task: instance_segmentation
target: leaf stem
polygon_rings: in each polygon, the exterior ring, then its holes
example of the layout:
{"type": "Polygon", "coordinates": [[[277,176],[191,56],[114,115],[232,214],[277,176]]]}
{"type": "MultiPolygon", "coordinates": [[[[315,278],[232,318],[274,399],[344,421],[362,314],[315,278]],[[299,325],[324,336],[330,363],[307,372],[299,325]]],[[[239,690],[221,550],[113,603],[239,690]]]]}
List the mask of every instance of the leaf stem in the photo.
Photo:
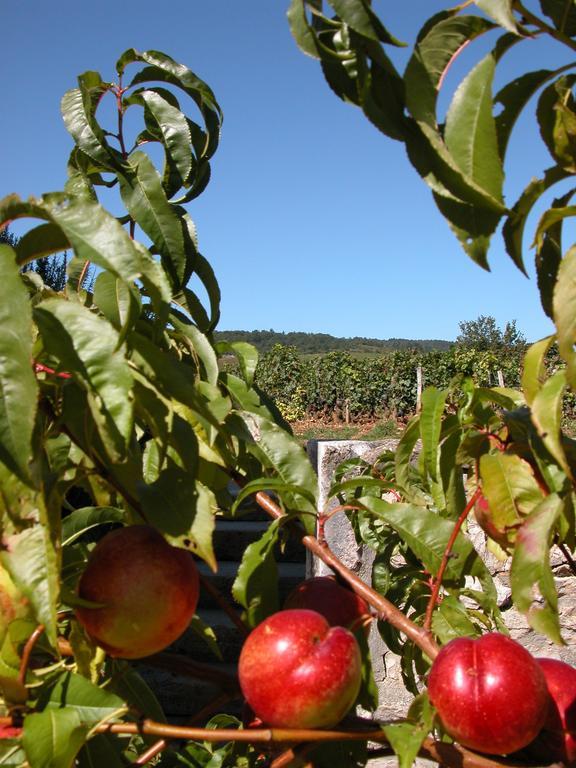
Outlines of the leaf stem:
{"type": "Polygon", "coordinates": [[[455,524],[452,532],[445,549],[434,583],[428,603],[424,621],[423,628],[427,633],[431,633],[432,615],[437,604],[442,581],[457,537],[470,511],[478,499],[481,493],[480,487],[477,487],[455,524]]]}
{"type": "Polygon", "coordinates": [[[18,682],[22,685],[25,685],[27,672],[32,652],[38,640],[45,630],[45,626],[42,623],[35,628],[25,644],[21,661],[18,678],[18,682]]]}

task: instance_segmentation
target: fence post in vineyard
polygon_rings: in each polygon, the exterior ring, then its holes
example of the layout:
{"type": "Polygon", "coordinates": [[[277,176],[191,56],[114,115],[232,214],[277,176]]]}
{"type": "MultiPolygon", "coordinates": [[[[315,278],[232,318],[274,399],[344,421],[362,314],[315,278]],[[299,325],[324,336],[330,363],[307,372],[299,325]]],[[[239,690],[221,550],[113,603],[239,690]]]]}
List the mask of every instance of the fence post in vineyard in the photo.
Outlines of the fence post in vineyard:
{"type": "Polygon", "coordinates": [[[418,365],[416,370],[417,382],[416,412],[419,413],[421,409],[421,403],[423,387],[423,375],[422,366],[418,365]]]}

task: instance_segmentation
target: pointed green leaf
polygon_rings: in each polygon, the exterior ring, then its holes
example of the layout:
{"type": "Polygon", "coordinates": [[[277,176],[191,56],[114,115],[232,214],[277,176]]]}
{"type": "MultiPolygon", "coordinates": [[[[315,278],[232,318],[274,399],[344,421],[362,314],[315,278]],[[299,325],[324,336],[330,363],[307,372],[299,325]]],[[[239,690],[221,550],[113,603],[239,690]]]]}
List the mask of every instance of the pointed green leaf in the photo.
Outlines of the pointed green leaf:
{"type": "Polygon", "coordinates": [[[160,176],[148,156],[142,152],[133,152],[128,161],[128,168],[119,176],[122,199],[130,215],[152,241],[162,256],[164,264],[175,286],[179,286],[183,280],[186,266],[185,247],[181,222],[166,197],[160,176]]]}
{"type": "MultiPolygon", "coordinates": [[[[304,450],[295,439],[283,429],[273,422],[255,413],[244,411],[239,414],[246,424],[254,438],[255,442],[250,447],[252,451],[288,485],[294,485],[302,489],[304,496],[300,493],[290,501],[293,510],[302,510],[316,515],[316,506],[307,499],[311,498],[316,499],[318,491],[317,478],[309,459],[304,450]]],[[[314,521],[309,515],[304,515],[302,522],[309,529],[313,527],[314,521]]]]}
{"type": "Polygon", "coordinates": [[[554,642],[563,644],[558,617],[558,597],[549,560],[554,528],[560,514],[563,502],[556,494],[550,494],[532,513],[522,526],[518,532],[510,573],[513,601],[518,610],[525,614],[530,626],[537,631],[543,633],[554,642]]]}
{"type": "Polygon", "coordinates": [[[268,616],[279,610],[278,583],[278,570],[274,555],[274,549],[278,539],[279,529],[279,521],[273,521],[260,539],[248,545],[244,553],[232,590],[235,600],[245,609],[247,622],[252,628],[268,616]]]}
{"type": "Polygon", "coordinates": [[[94,302],[106,318],[120,334],[119,338],[120,344],[131,329],[136,323],[142,311],[140,294],[135,285],[128,285],[109,272],[102,272],[97,276],[94,286],[94,302]]]}
{"type": "Polygon", "coordinates": [[[501,26],[514,34],[521,34],[513,12],[512,0],[475,0],[476,5],[501,26]]]}
{"type": "Polygon", "coordinates": [[[132,709],[144,716],[159,722],[166,722],[166,717],[156,696],[142,677],[130,664],[115,659],[109,686],[114,694],[118,697],[132,709]]]}
{"type": "Polygon", "coordinates": [[[522,381],[522,387],[528,406],[532,405],[534,399],[546,381],[547,375],[545,364],[545,358],[547,353],[555,339],[555,336],[549,336],[531,345],[525,355],[523,364],[522,381]]]}
{"type": "Polygon", "coordinates": [[[88,726],[82,724],[77,712],[72,709],[50,709],[46,711],[27,715],[24,722],[24,729],[22,742],[30,768],[72,768],[76,755],[86,740],[88,726]]]}
{"type": "Polygon", "coordinates": [[[244,380],[248,386],[252,386],[259,357],[258,350],[251,344],[244,342],[219,342],[214,346],[219,356],[229,353],[236,355],[244,380]]]}
{"type": "Polygon", "coordinates": [[[496,129],[492,109],[492,86],[495,69],[495,58],[490,54],[474,67],[461,83],[455,93],[447,113],[445,128],[445,143],[455,161],[469,179],[485,190],[495,199],[502,201],[503,170],[498,148],[496,129]]]}
{"type": "Polygon", "coordinates": [[[557,370],[544,384],[532,402],[532,419],[544,444],[550,453],[569,477],[573,476],[572,468],[568,461],[563,447],[561,430],[562,424],[562,407],[564,392],[566,388],[566,370],[557,370]]]}
{"type": "Polygon", "coordinates": [[[86,95],[81,88],[75,88],[66,92],[61,101],[61,110],[64,123],[79,149],[95,161],[100,169],[114,171],[120,167],[122,159],[120,153],[109,146],[106,141],[102,131],[90,113],[92,105],[86,105],[86,95]]]}
{"type": "Polygon", "coordinates": [[[32,366],[32,352],[33,336],[32,313],[27,291],[23,283],[16,264],[14,251],[8,246],[0,245],[0,271],[2,275],[2,284],[0,290],[0,459],[25,482],[30,482],[29,463],[32,458],[32,436],[35,422],[38,388],[32,366]]]}
{"type": "Polygon", "coordinates": [[[108,720],[114,715],[120,716],[126,712],[125,702],[117,695],[97,686],[81,675],[71,672],[67,672],[58,678],[55,684],[50,688],[47,700],[42,702],[46,710],[72,710],[76,712],[81,723],[87,725],[92,726],[103,720],[108,720]]]}
{"type": "MultiPolygon", "coordinates": [[[[56,615],[59,596],[60,566],[57,550],[45,525],[39,523],[18,533],[4,536],[3,549],[0,554],[1,563],[9,573],[16,586],[32,605],[37,621],[45,626],[46,635],[54,647],[56,645],[57,631],[56,615]]],[[[39,498],[38,503],[42,503],[39,498]]]]}
{"type": "Polygon", "coordinates": [[[192,137],[186,117],[180,110],[170,103],[157,91],[144,89],[139,91],[130,98],[131,102],[137,100],[144,104],[147,112],[154,122],[162,138],[167,153],[174,167],[178,172],[182,185],[186,184],[192,169],[193,158],[191,150],[192,137]]]}
{"type": "Polygon", "coordinates": [[[119,523],[125,521],[125,514],[119,509],[112,507],[83,507],[75,510],[65,517],[62,522],[62,546],[68,546],[72,544],[85,533],[90,530],[101,525],[108,525],[111,523],[119,523]]]}
{"type": "Polygon", "coordinates": [[[559,351],[567,365],[568,380],[572,388],[576,389],[576,354],[574,347],[576,340],[576,247],[572,247],[566,254],[559,267],[556,285],[554,292],[553,301],[554,320],[556,325],[559,351]]]}
{"type": "Polygon", "coordinates": [[[502,530],[512,529],[509,536],[514,537],[513,529],[518,526],[522,518],[530,514],[536,506],[541,503],[543,496],[530,465],[515,454],[499,453],[485,454],[480,457],[480,474],[482,482],[482,491],[489,505],[491,517],[497,529],[502,530]]]}
{"type": "Polygon", "coordinates": [[[60,227],[69,241],[79,259],[93,263],[102,268],[111,272],[129,285],[141,278],[155,302],[171,300],[171,290],[162,269],[143,246],[133,241],[117,219],[95,202],[84,199],[75,199],[71,201],[54,201],[46,196],[40,206],[30,206],[26,215],[38,215],[43,218],[49,217],[60,227]]]}
{"type": "Polygon", "coordinates": [[[343,22],[356,32],[361,35],[375,42],[381,42],[388,44],[399,46],[404,46],[386,30],[366,0],[329,0],[330,4],[343,22]]]}
{"type": "Polygon", "coordinates": [[[422,402],[420,418],[420,430],[423,448],[422,450],[425,466],[428,473],[433,480],[438,480],[439,443],[442,429],[442,422],[448,390],[440,391],[433,387],[425,388],[422,397],[422,402]]]}
{"type": "MultiPolygon", "coordinates": [[[[542,179],[532,179],[522,194],[511,210],[510,214],[506,220],[503,229],[503,235],[507,252],[518,268],[525,272],[522,255],[525,225],[529,215],[536,203],[547,190],[556,183],[567,177],[568,173],[565,169],[555,166],[546,170],[542,179]]],[[[539,246],[542,247],[542,241],[539,246]]]]}
{"type": "Polygon", "coordinates": [[[122,756],[122,749],[118,739],[111,735],[107,734],[99,734],[86,742],[80,751],[77,757],[77,764],[78,768],[102,768],[103,765],[107,768],[125,768],[125,762],[122,756]]]}
{"type": "Polygon", "coordinates": [[[90,409],[112,459],[122,458],[126,453],[128,441],[132,433],[133,415],[132,374],[119,343],[119,333],[107,322],[79,304],[57,299],[47,299],[36,306],[35,315],[45,347],[86,390],[90,409]]]}
{"type": "MultiPolygon", "coordinates": [[[[420,560],[431,574],[437,573],[449,540],[454,530],[454,521],[442,518],[423,507],[406,504],[392,504],[378,498],[364,496],[359,501],[366,509],[392,527],[420,560]]],[[[482,582],[486,591],[495,592],[492,582],[486,567],[468,539],[460,532],[456,539],[445,573],[445,580],[461,584],[465,576],[477,576],[482,582]]]]}

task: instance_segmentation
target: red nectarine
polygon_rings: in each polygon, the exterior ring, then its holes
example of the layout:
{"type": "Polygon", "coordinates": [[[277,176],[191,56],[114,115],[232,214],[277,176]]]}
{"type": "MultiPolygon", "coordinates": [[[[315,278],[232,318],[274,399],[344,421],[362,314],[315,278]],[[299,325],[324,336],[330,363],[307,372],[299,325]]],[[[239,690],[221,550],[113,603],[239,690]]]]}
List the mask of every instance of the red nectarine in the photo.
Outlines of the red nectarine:
{"type": "Polygon", "coordinates": [[[189,624],[195,612],[199,594],[199,577],[197,568],[190,553],[170,545],[156,529],[145,525],[135,525],[109,532],[95,547],[79,582],[78,593],[80,597],[102,607],[76,607],[76,615],[90,637],[112,656],[127,658],[140,658],[160,651],[179,637],[189,624]]]}

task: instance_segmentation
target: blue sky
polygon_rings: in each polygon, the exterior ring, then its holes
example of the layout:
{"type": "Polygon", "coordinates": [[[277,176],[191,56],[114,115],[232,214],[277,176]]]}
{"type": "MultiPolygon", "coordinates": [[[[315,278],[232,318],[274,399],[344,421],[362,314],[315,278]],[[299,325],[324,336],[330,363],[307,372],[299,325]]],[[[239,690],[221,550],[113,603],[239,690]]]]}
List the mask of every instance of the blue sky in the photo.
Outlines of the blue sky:
{"type": "MultiPolygon", "coordinates": [[[[104,79],[113,79],[115,59],[127,48],[162,50],[191,68],[213,88],[225,115],[221,145],[213,161],[211,184],[188,209],[198,228],[201,249],[215,269],[223,293],[220,329],[303,331],[349,336],[455,339],[460,321],[492,314],[500,325],[514,318],[529,340],[536,340],[553,330],[541,309],[534,277],[528,280],[510,263],[497,236],[491,252],[491,273],[484,272],[464,255],[425,187],[407,161],[402,146],[385,138],[355,109],[336,98],[325,83],[318,64],[301,53],[291,37],[286,20],[288,0],[173,0],[161,4],[143,0],[101,0],[97,3],[60,0],[56,3],[22,0],[12,4],[4,29],[0,73],[3,86],[2,117],[0,124],[0,195],[16,192],[24,197],[62,188],[71,144],[59,114],[61,94],[76,84],[76,76],[87,69],[98,70],[104,79]]],[[[531,177],[546,165],[546,155],[527,127],[520,125],[513,172],[506,178],[512,202],[531,177]]],[[[411,43],[417,30],[407,3],[375,2],[391,31],[411,43]]],[[[415,0],[410,5],[417,20],[444,5],[436,0],[415,0]]]]}

